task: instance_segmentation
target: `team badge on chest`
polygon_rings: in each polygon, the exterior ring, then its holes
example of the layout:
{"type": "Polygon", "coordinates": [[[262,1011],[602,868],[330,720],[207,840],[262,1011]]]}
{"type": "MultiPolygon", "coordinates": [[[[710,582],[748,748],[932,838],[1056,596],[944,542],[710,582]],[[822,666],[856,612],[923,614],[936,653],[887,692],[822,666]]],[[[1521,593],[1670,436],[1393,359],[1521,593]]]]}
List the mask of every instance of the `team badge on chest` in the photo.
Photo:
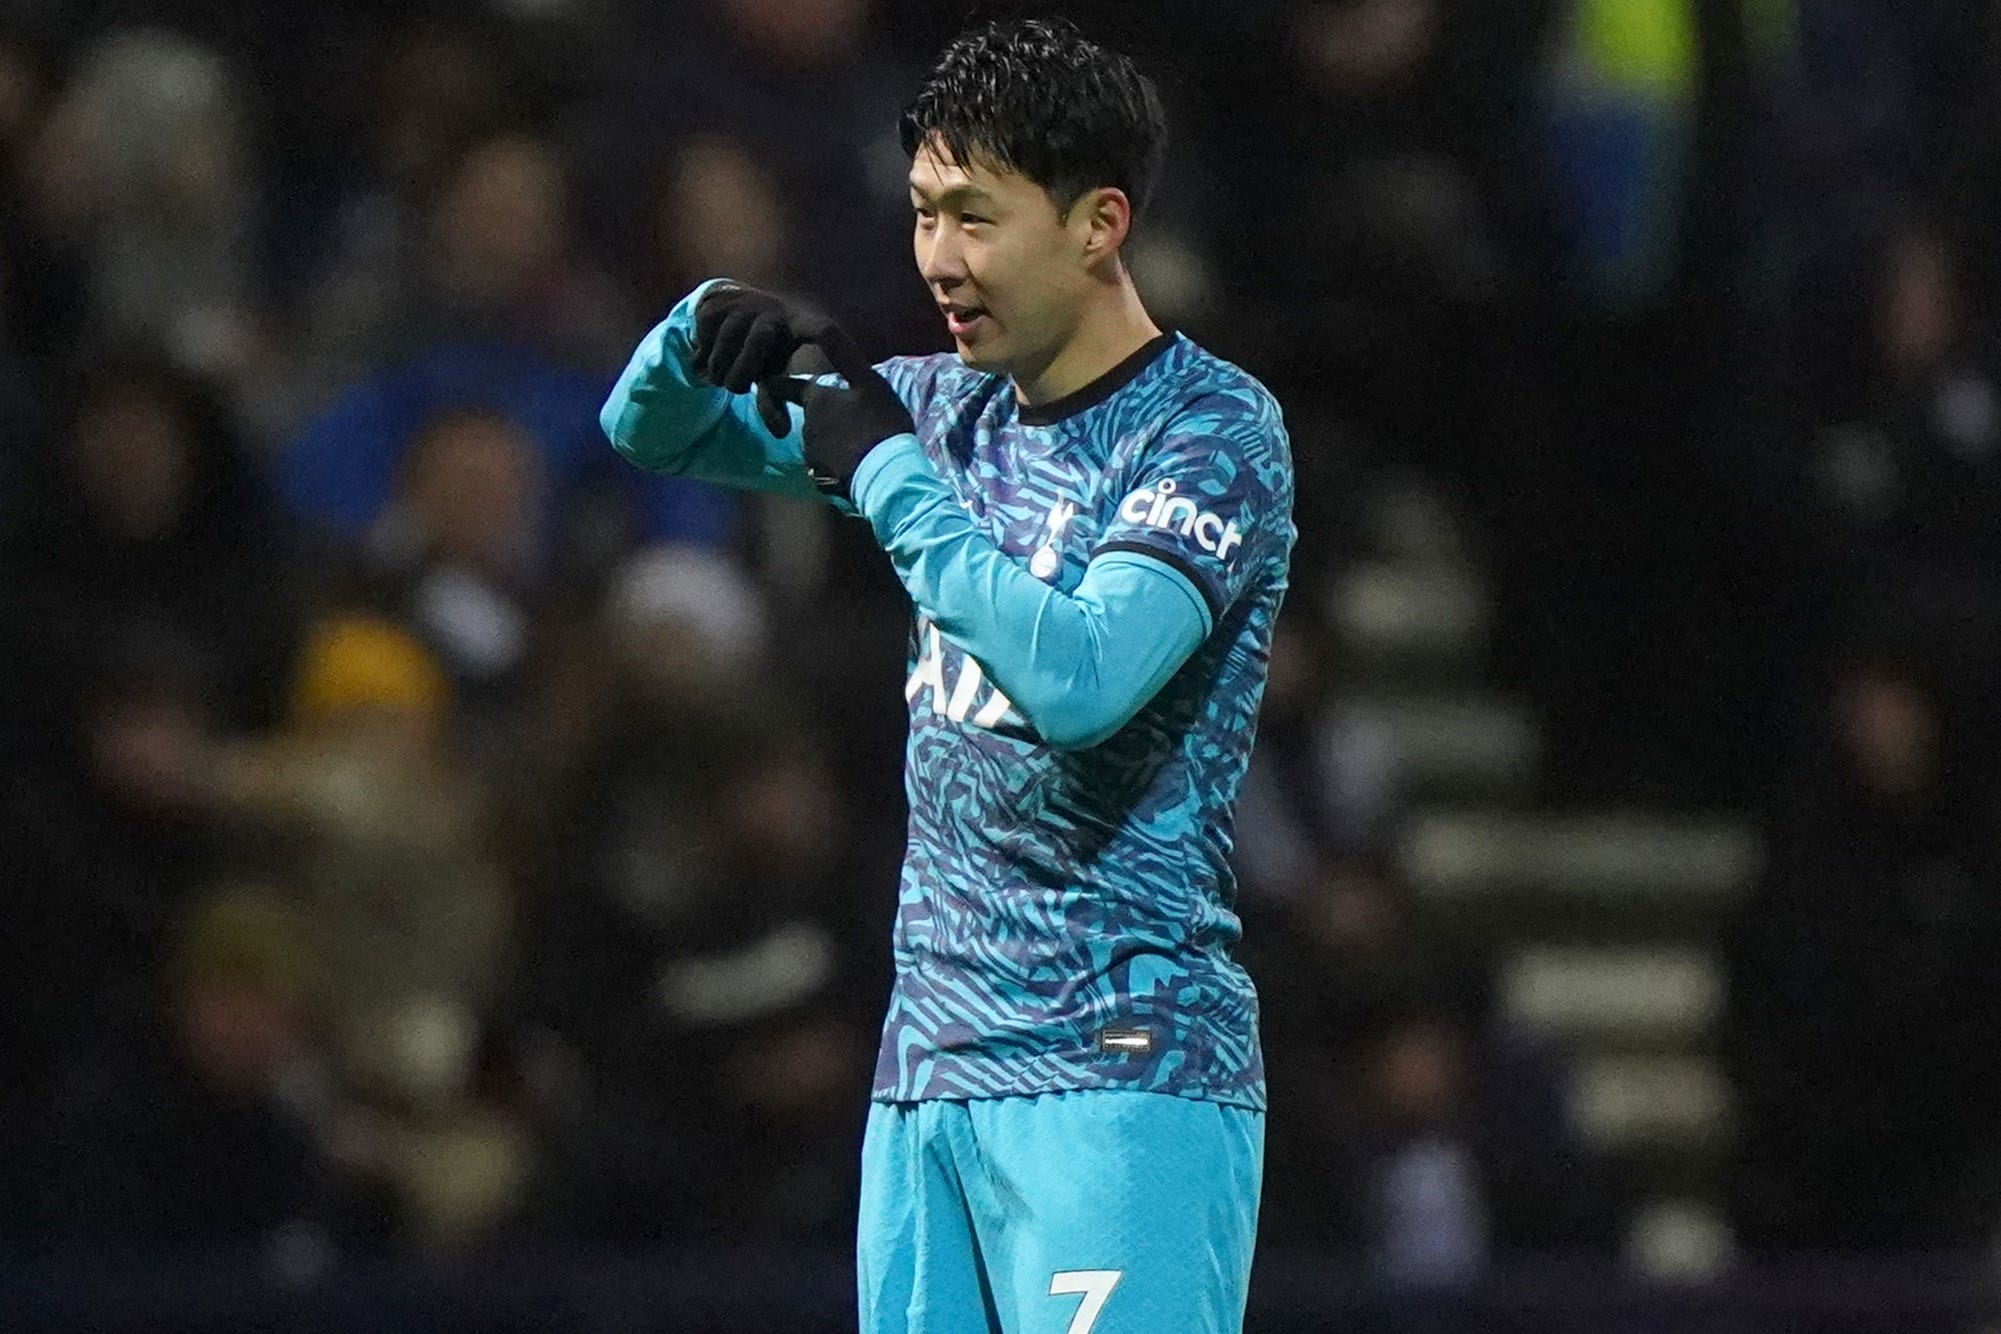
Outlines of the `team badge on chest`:
{"type": "Polygon", "coordinates": [[[1078,507],[1074,502],[1059,501],[1050,511],[1046,521],[1047,533],[1042,544],[1035,552],[1030,561],[1030,572],[1036,577],[1045,581],[1053,579],[1061,569],[1062,560],[1059,545],[1065,530],[1076,515],[1078,507]]]}

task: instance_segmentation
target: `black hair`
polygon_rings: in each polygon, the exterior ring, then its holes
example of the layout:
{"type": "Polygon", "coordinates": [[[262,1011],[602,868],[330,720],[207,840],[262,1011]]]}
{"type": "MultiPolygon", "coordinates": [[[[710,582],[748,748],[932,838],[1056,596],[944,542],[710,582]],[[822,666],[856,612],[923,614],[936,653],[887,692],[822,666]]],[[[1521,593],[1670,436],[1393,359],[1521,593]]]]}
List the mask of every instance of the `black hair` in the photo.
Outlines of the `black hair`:
{"type": "Polygon", "coordinates": [[[954,161],[963,165],[982,159],[1000,169],[1016,171],[1043,188],[1064,213],[1089,190],[1111,186],[1125,192],[1136,219],[1144,210],[1158,175],[1166,143],[1165,118],[1154,83],[1126,56],[1090,42],[1066,19],[1038,19],[989,23],[963,33],[948,46],[899,124],[903,148],[913,155],[935,134],[954,161]]]}

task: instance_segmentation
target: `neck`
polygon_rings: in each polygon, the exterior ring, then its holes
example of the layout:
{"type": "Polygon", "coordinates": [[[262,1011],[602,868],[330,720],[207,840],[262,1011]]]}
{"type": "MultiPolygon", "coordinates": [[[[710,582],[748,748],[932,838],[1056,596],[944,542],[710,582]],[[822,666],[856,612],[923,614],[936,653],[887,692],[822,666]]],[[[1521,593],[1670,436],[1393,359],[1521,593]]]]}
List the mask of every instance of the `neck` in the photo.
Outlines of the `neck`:
{"type": "Polygon", "coordinates": [[[1147,313],[1129,276],[1121,269],[1115,284],[1087,306],[1084,317],[1069,339],[1038,370],[1020,369],[1014,375],[1018,400],[1026,406],[1036,406],[1073,394],[1107,373],[1162,332],[1147,313]]]}

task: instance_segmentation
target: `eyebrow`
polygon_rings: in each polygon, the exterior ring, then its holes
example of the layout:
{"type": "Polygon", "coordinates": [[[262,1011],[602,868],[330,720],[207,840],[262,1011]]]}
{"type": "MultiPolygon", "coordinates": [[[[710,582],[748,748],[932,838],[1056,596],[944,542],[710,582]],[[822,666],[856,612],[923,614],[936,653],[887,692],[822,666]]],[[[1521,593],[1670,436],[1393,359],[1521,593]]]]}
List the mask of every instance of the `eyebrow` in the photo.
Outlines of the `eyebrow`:
{"type": "Polygon", "coordinates": [[[919,200],[930,205],[954,204],[992,207],[998,202],[988,193],[977,186],[966,184],[953,185],[943,190],[935,197],[912,181],[910,187],[912,193],[919,200]]]}

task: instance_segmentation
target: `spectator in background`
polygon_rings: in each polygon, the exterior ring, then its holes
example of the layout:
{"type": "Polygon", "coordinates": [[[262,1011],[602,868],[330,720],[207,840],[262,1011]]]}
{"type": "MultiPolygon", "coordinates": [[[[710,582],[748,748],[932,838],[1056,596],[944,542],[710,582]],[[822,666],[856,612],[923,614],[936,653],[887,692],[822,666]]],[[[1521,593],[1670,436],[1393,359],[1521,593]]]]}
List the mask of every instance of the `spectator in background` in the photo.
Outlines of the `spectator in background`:
{"type": "Polygon", "coordinates": [[[681,542],[712,547],[727,546],[735,531],[733,504],[717,490],[679,478],[630,480],[606,469],[596,416],[609,383],[554,366],[524,348],[505,344],[443,344],[407,363],[389,368],[354,386],[292,442],[279,463],[280,486],[295,514],[314,525],[323,539],[352,548],[381,520],[394,495],[405,455],[429,424],[456,414],[504,416],[534,444],[548,505],[536,518],[532,547],[546,559],[543,575],[587,589],[639,541],[681,542]]]}
{"type": "Polygon", "coordinates": [[[537,546],[567,573],[589,583],[638,540],[670,540],[719,545],[731,539],[731,504],[713,490],[678,479],[637,479],[606,465],[595,418],[635,319],[575,228],[568,167],[549,139],[521,125],[519,109],[501,95],[510,66],[498,37],[477,27],[424,22],[397,31],[383,60],[384,111],[374,138],[372,178],[342,208],[323,276],[302,315],[304,335],[298,358],[264,384],[259,417],[286,435],[305,421],[283,453],[280,474],[288,501],[337,541],[355,543],[382,515],[407,446],[435,418],[466,407],[503,413],[528,432],[539,452],[550,503],[537,546]]]}
{"type": "Polygon", "coordinates": [[[1680,266],[1689,196],[1694,183],[1696,122],[1702,58],[1697,7],[1691,0],[1567,0],[1562,32],[1544,74],[1549,155],[1557,183],[1553,204],[1573,292],[1604,312],[1653,306],[1667,296],[1680,266]]]}
{"type": "Polygon", "coordinates": [[[762,669],[767,629],[760,591],[732,562],[703,549],[660,547],[639,554],[626,564],[615,581],[607,604],[613,663],[636,698],[696,710],[713,701],[749,694],[762,669]]]}
{"type": "Polygon", "coordinates": [[[1476,1279],[1497,1263],[1536,1254],[1608,1250],[1615,1240],[1611,1197],[1602,1171],[1581,1148],[1563,1105],[1564,1072],[1546,1049],[1498,1027],[1491,1016],[1487,964],[1423,916],[1387,867],[1366,861],[1328,864],[1304,883],[1283,914],[1246,939],[1262,942],[1252,963],[1263,983],[1263,1026],[1274,1086],[1269,1152],[1291,1166],[1267,1185],[1260,1230],[1269,1240],[1323,1247],[1360,1260],[1384,1280],[1420,1285],[1450,1285],[1476,1279]]]}
{"type": "Polygon", "coordinates": [[[168,926],[191,893],[221,866],[225,831],[213,795],[212,772],[219,745],[213,683],[201,656],[171,636],[134,633],[93,659],[86,686],[48,704],[60,721],[53,737],[12,757],[0,801],[0,861],[6,893],[0,904],[0,1012],[11,1094],[22,1094],[31,1108],[45,1091],[44,1080],[65,1060],[103,1040],[106,1031],[131,1027],[152,1005],[146,989],[160,959],[168,926]]]}
{"type": "Polygon", "coordinates": [[[861,1129],[855,1114],[882,994],[858,982],[857,962],[875,955],[861,946],[844,885],[843,819],[827,758],[812,735],[772,720],[798,715],[747,700],[739,709],[668,715],[629,710],[578,790],[531,928],[524,1021],[577,1072],[578,1087],[556,1114],[569,1168],[547,1178],[543,1205],[547,1226],[630,1241],[696,1233],[733,1240],[832,1240],[851,1224],[858,1161],[851,1150],[861,1129]]]}
{"type": "Polygon", "coordinates": [[[721,138],[750,146],[776,181],[780,196],[820,216],[843,218],[847,225],[822,231],[812,252],[795,254],[793,278],[876,352],[932,350],[941,338],[934,307],[907,270],[907,257],[883,241],[907,228],[907,157],[898,143],[896,125],[907,86],[871,19],[873,0],[699,0],[674,25],[661,25],[650,5],[623,5],[624,41],[604,99],[583,109],[570,132],[592,198],[605,211],[600,225],[630,253],[646,236],[648,196],[630,183],[652,179],[685,137],[721,138]]]}
{"type": "Polygon", "coordinates": [[[1871,355],[1861,398],[1846,421],[1827,422],[1816,440],[1815,474],[1822,527],[1818,570],[1834,620],[1890,614],[1930,617],[1938,630],[1950,625],[1969,640],[1966,647],[2001,663],[2001,626],[1992,607],[1991,583],[2001,555],[2001,369],[1964,252],[1952,229],[1935,220],[1912,220],[1886,237],[1877,266],[1868,339],[1871,355]]]}
{"type": "Polygon", "coordinates": [[[501,333],[526,331],[558,361],[588,367],[616,367],[619,348],[634,322],[609,276],[585,255],[573,231],[568,170],[554,143],[539,135],[513,133],[476,142],[452,172],[432,214],[432,300],[447,327],[463,331],[501,333]]]}
{"type": "MultiPolygon", "coordinates": [[[[810,306],[817,302],[800,291],[801,265],[793,219],[797,206],[773,167],[774,155],[742,135],[695,131],[667,153],[643,228],[644,246],[638,260],[649,319],[657,319],[703,281],[723,274],[766,290],[783,291],[810,306]]],[[[772,576],[766,581],[775,596],[794,586],[817,588],[824,584],[836,517],[827,514],[807,521],[781,498],[734,497],[747,511],[752,560],[772,576]]],[[[800,369],[821,370],[823,364],[803,358],[800,369]]]]}
{"type": "Polygon", "coordinates": [[[209,385],[148,358],[109,358],[90,368],[57,448],[22,461],[21,485],[0,501],[0,613],[14,687],[1,705],[14,717],[51,715],[98,636],[140,623],[159,626],[211,660],[220,723],[253,726],[274,717],[292,649],[296,570],[276,507],[209,385]]]}
{"type": "Polygon", "coordinates": [[[1279,902],[1298,894],[1326,860],[1359,857],[1385,845],[1401,810],[1396,761],[1387,727],[1362,704],[1341,698],[1331,633],[1314,617],[1310,598],[1281,618],[1274,641],[1267,687],[1259,718],[1260,741],[1247,774],[1236,823],[1236,862],[1246,896],[1279,902]]]}
{"type": "Polygon", "coordinates": [[[388,623],[341,613],[320,626],[307,645],[288,725],[231,752],[222,774],[222,792],[236,809],[282,834],[344,997],[342,1013],[359,1060],[397,1007],[449,1005],[461,1030],[472,1030],[500,987],[512,911],[483,792],[454,743],[451,687],[436,663],[414,639],[388,623]]]}
{"type": "Polygon", "coordinates": [[[281,900],[252,890],[219,893],[184,913],[173,958],[140,975],[157,1000],[149,1020],[116,1030],[117,1042],[67,1067],[45,1136],[53,1153],[42,1174],[43,1246],[102,1257],[137,1253],[199,1255],[223,1247],[271,1270],[325,1253],[335,1226],[344,1224],[343,1188],[321,1153],[315,1126],[319,1062],[312,1010],[312,958],[300,924],[281,900]]]}
{"type": "Polygon", "coordinates": [[[40,127],[25,173],[32,219],[51,244],[78,257],[87,303],[82,332],[95,342],[140,341],[166,347],[177,362],[228,377],[244,371],[254,351],[259,300],[255,239],[260,202],[249,128],[255,117],[228,65],[217,53],[164,30],[136,29],[110,33],[83,59],[40,127]]]}
{"type": "Polygon", "coordinates": [[[287,727],[236,751],[221,768],[220,793],[240,818],[255,820],[280,850],[315,960],[326,970],[322,1001],[333,1070],[352,1104],[328,1130],[330,1147],[351,1173],[377,1184],[390,1199],[404,1236],[422,1247],[452,1247],[483,1237],[509,1216],[532,1157],[532,1141],[505,1100],[489,1096],[482,1054],[506,984],[516,905],[488,797],[454,742],[450,684],[438,665],[411,636],[384,622],[342,613],[323,623],[306,647],[287,727]]]}
{"type": "Polygon", "coordinates": [[[550,598],[549,562],[542,551],[545,482],[540,451],[518,426],[498,413],[460,409],[427,422],[400,463],[394,496],[368,533],[364,555],[370,578],[391,610],[437,652],[461,697],[464,713],[490,755],[501,753],[540,617],[550,598]]]}
{"type": "Polygon", "coordinates": [[[1734,1201],[1740,1238],[1753,1251],[1900,1251],[1982,1245],[2001,1221],[2001,1139],[1992,1110],[2001,1094],[2001,1053],[1993,1039],[1993,1017],[2001,1008],[2001,903],[1994,775],[1974,763],[1963,722],[1966,701],[1923,654],[1877,647],[1851,653],[1838,666],[1824,715],[1825,739],[1771,830],[1767,872],[1729,936],[1731,991],[1725,1031],[1743,1130],[1734,1201]]]}
{"type": "Polygon", "coordinates": [[[77,258],[44,236],[35,207],[31,164],[58,86],[52,52],[21,30],[0,29],[0,411],[10,439],[37,441],[48,425],[40,416],[46,405],[35,401],[30,372],[66,365],[70,345],[84,322],[85,279],[77,258]]]}
{"type": "MultiPolygon", "coordinates": [[[[1465,499],[1494,566],[1497,613],[1496,667],[1508,687],[1540,693],[1567,666],[1579,639],[1569,589],[1579,562],[1565,540],[1577,518],[1564,509],[1574,495],[1604,496],[1565,475],[1573,448],[1556,420],[1585,378],[1566,378],[1555,298],[1562,253],[1554,224],[1556,191],[1540,98],[1546,59],[1568,7],[1562,0],[1462,6],[1431,0],[1280,0],[1216,25],[1231,41],[1207,78],[1219,152],[1216,254],[1230,329],[1224,348],[1279,389],[1289,420],[1311,422],[1330,442],[1338,436],[1350,470],[1414,466],[1465,499]],[[1275,71],[1272,79],[1242,79],[1244,67],[1275,71]]],[[[1343,498],[1337,475],[1301,450],[1301,535],[1341,530],[1343,498]]],[[[1548,691],[1574,701],[1586,693],[1570,685],[1548,691]]],[[[1591,457],[1624,455],[1593,440],[1591,457]]]]}
{"type": "Polygon", "coordinates": [[[732,503],[713,489],[682,479],[632,477],[608,463],[596,419],[612,377],[582,344],[622,330],[625,319],[611,311],[608,288],[571,233],[562,170],[545,140],[507,134],[481,140],[456,160],[430,204],[425,248],[412,257],[417,267],[392,275],[348,333],[358,340],[334,364],[371,368],[303,428],[284,453],[281,475],[287,500],[338,539],[353,541],[381,519],[408,450],[433,421],[470,408],[505,415],[533,441],[550,503],[535,523],[544,576],[561,571],[585,584],[604,577],[609,564],[641,540],[723,545],[732,537],[732,503]]]}
{"type": "MultiPolygon", "coordinates": [[[[732,496],[742,515],[740,549],[771,607],[771,618],[793,629],[776,644],[775,666],[792,674],[805,696],[836,695],[857,701],[842,717],[838,752],[879,747],[902,733],[892,689],[904,666],[898,642],[907,623],[907,601],[863,529],[826,510],[807,515],[783,496],[732,496]],[[787,656],[783,650],[792,645],[819,647],[787,656]]],[[[671,151],[649,219],[649,246],[644,264],[656,317],[705,279],[722,274],[791,295],[809,306],[821,305],[820,294],[800,287],[804,269],[792,220],[801,201],[774,166],[784,160],[745,134],[697,131],[671,151]]],[[[899,800],[898,765],[886,762],[874,775],[889,774],[879,800],[863,803],[872,809],[899,800]]],[[[816,349],[807,349],[797,364],[801,371],[824,371],[816,349]]]]}
{"type": "MultiPolygon", "coordinates": [[[[1431,340],[1452,335],[1428,314],[1492,302],[1510,288],[1531,251],[1520,210],[1535,164],[1528,154],[1527,89],[1550,4],[1470,8],[1426,0],[1299,0],[1266,26],[1275,43],[1261,58],[1289,74],[1277,84],[1256,80],[1235,90],[1236,114],[1249,114],[1283,138],[1276,156],[1295,167],[1281,178],[1238,182],[1236,198],[1269,198],[1283,224],[1250,232],[1233,252],[1235,291],[1273,291],[1259,275],[1290,274],[1279,311],[1243,311],[1247,322],[1276,316],[1258,345],[1260,364],[1276,372],[1289,356],[1313,359],[1322,375],[1330,353],[1355,380],[1344,392],[1376,413],[1424,411],[1397,375],[1422,374],[1430,396],[1441,393],[1439,367],[1453,364],[1431,340]],[[1369,314],[1366,348],[1355,314],[1369,314]]],[[[1262,173],[1271,159],[1261,152],[1230,165],[1262,173]]],[[[1463,433],[1463,421],[1435,427],[1463,433]]],[[[1401,420],[1405,429],[1435,423],[1401,420]]]]}
{"type": "Polygon", "coordinates": [[[258,386],[257,414],[271,435],[283,437],[332,399],[344,385],[408,350],[395,321],[413,319],[430,328],[431,314],[398,305],[423,269],[429,243],[428,209],[467,147],[509,123],[504,89],[512,74],[497,36],[476,26],[419,18],[386,33],[371,74],[365,132],[343,195],[333,201],[323,236],[290,242],[307,274],[287,313],[295,324],[295,345],[258,386]]]}
{"type": "Polygon", "coordinates": [[[792,205],[764,155],[748,139],[722,134],[697,134],[678,144],[669,155],[645,221],[641,269],[647,274],[648,313],[660,314],[708,277],[742,274],[744,283],[772,290],[793,290],[798,267],[792,205]]]}
{"type": "Polygon", "coordinates": [[[554,819],[580,775],[597,762],[597,754],[636,719],[672,718],[725,704],[755,686],[768,669],[762,652],[769,620],[760,587],[733,559],[707,548],[666,545],[641,550],[619,567],[596,614],[579,622],[567,618],[548,635],[550,647],[534,676],[534,712],[525,722],[531,741],[524,747],[541,801],[533,805],[538,828],[554,819]]]}
{"type": "Polygon", "coordinates": [[[113,358],[93,367],[55,444],[41,447],[25,432],[10,435],[8,485],[0,501],[0,858],[7,893],[0,907],[1,1045],[10,1062],[0,1119],[23,1127],[45,1123],[53,1071],[138,1022],[170,922],[191,890],[216,871],[232,843],[212,787],[213,756],[226,737],[275,717],[294,639],[294,570],[270,501],[208,387],[153,360],[113,358]]]}
{"type": "Polygon", "coordinates": [[[616,365],[617,347],[632,323],[608,277],[585,255],[573,230],[566,168],[550,141],[533,133],[509,130],[478,135],[452,156],[414,202],[421,208],[400,233],[394,221],[383,219],[383,237],[356,236],[356,249],[337,254],[322,287],[321,303],[309,322],[305,384],[338,384],[419,353],[439,341],[499,341],[525,344],[558,365],[591,371],[616,365]]]}
{"type": "Polygon", "coordinates": [[[1493,1261],[1489,1194],[1465,1126],[1472,1078],[1468,1033],[1461,1019],[1416,1004],[1406,1011],[1381,1015],[1359,1034],[1353,1062],[1350,1188],[1348,1227],[1368,1266],[1384,1280],[1418,1286],[1451,1286],[1475,1281],[1493,1261]]]}
{"type": "MultiPolygon", "coordinates": [[[[862,529],[828,511],[804,516],[784,497],[736,496],[744,566],[759,578],[755,597],[768,605],[769,621],[789,627],[768,663],[805,697],[839,697],[853,702],[835,721],[835,753],[877,755],[881,766],[852,765],[885,786],[857,804],[866,811],[887,810],[885,830],[901,797],[894,750],[902,725],[894,690],[902,674],[901,631],[908,624],[906,599],[862,529]]],[[[797,145],[783,152],[765,146],[752,131],[694,129],[668,149],[643,229],[647,243],[639,265],[655,318],[702,280],[724,273],[820,305],[825,290],[803,286],[810,264],[799,254],[793,218],[808,198],[782,169],[797,145]]],[[[824,370],[811,349],[801,357],[801,369],[824,370]]],[[[673,550],[690,545],[669,535],[661,545],[673,550]]],[[[635,555],[632,570],[649,564],[650,552],[635,555]]],[[[695,586],[708,587],[708,576],[695,574],[695,586]]],[[[896,337],[885,330],[885,345],[896,346],[896,337]]],[[[900,174],[893,190],[908,193],[900,174]]]]}

